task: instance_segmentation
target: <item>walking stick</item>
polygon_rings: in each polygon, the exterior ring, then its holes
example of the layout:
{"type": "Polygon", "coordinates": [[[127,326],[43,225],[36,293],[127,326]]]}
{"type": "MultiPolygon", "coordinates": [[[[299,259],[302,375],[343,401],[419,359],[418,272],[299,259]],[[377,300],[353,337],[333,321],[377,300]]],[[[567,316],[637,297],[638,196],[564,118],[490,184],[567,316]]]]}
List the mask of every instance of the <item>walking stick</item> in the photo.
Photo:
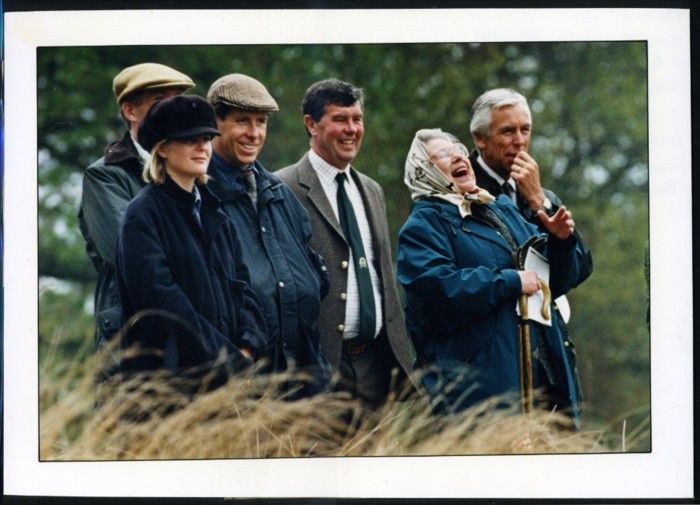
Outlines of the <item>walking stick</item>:
{"type": "Polygon", "coordinates": [[[528,303],[528,295],[522,294],[519,299],[520,314],[519,331],[519,362],[520,382],[521,406],[523,413],[528,414],[533,410],[533,388],[531,348],[531,344],[529,328],[528,303]]]}
{"type": "MultiPolygon", "coordinates": [[[[518,350],[521,408],[524,414],[528,414],[532,412],[534,403],[533,396],[532,355],[531,341],[529,327],[528,302],[528,295],[521,294],[518,301],[520,313],[518,344],[518,350]]],[[[524,265],[527,252],[530,247],[538,247],[546,243],[546,236],[542,235],[536,235],[531,237],[513,253],[516,266],[519,270],[524,270],[524,265]]]]}

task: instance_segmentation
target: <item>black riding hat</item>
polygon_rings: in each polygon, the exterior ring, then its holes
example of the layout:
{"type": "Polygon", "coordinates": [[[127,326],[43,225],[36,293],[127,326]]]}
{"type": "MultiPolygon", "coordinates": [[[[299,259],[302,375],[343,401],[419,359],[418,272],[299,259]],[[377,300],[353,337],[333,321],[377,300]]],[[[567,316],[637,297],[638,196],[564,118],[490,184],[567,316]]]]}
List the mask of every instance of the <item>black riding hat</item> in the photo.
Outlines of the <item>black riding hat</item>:
{"type": "Polygon", "coordinates": [[[160,100],[151,106],[139,127],[137,136],[139,144],[146,150],[150,152],[159,141],[166,139],[183,139],[207,135],[213,136],[220,135],[217,129],[214,109],[206,100],[198,96],[190,95],[178,95],[160,100]]]}

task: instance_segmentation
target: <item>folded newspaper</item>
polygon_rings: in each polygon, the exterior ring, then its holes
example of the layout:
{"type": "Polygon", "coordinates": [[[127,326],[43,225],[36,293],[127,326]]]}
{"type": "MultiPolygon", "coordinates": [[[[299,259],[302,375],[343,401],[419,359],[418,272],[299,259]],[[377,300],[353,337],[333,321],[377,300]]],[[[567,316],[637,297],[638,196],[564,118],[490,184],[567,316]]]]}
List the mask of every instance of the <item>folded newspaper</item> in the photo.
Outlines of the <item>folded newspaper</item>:
{"type": "MultiPolygon", "coordinates": [[[[529,247],[524,262],[524,270],[534,271],[540,279],[549,286],[549,266],[547,258],[532,247],[529,247]]],[[[547,311],[550,317],[545,319],[542,308],[545,298],[543,290],[539,290],[528,298],[528,319],[548,326],[552,326],[551,315],[551,311],[547,311]]],[[[519,305],[516,301],[516,313],[520,315],[519,305]]]]}

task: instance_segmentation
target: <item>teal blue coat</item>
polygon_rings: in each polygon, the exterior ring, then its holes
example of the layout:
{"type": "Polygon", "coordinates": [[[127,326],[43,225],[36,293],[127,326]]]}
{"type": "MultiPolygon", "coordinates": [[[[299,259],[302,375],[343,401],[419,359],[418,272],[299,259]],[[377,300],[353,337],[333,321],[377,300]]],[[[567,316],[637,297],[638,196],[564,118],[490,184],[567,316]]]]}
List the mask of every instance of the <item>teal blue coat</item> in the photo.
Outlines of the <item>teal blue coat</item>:
{"type": "MultiPolygon", "coordinates": [[[[459,410],[491,396],[519,392],[518,346],[519,320],[515,307],[521,291],[521,282],[514,263],[511,246],[494,228],[472,216],[461,218],[457,206],[437,198],[425,198],[414,203],[407,221],[400,230],[398,250],[398,278],[406,293],[406,320],[421,366],[432,372],[424,374],[423,383],[431,394],[443,396],[450,408],[459,410]]],[[[578,423],[580,394],[572,365],[567,358],[566,339],[555,319],[552,328],[530,321],[533,351],[537,352],[538,335],[547,342],[557,390],[553,392],[559,409],[565,409],[578,423]]],[[[575,235],[563,241],[550,234],[546,250],[550,265],[550,285],[553,300],[575,286],[585,259],[584,247],[575,235]]],[[[523,219],[508,197],[501,196],[490,206],[508,226],[518,246],[538,232],[537,228],[523,219]]],[[[537,377],[537,360],[533,359],[534,372],[537,377]]]]}

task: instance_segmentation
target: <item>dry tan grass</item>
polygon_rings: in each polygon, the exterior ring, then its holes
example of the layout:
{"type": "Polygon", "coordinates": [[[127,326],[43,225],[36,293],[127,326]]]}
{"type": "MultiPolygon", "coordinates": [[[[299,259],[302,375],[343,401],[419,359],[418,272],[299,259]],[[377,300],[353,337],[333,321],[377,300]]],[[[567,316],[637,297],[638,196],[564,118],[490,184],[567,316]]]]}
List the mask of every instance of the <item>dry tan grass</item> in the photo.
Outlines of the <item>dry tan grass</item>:
{"type": "MultiPolygon", "coordinates": [[[[568,418],[560,414],[541,411],[528,416],[519,415],[517,407],[495,408],[498,398],[451,416],[434,416],[425,398],[404,393],[395,395],[378,411],[368,412],[342,394],[330,393],[295,401],[285,401],[282,384],[291,378],[283,375],[267,376],[249,374],[238,376],[215,390],[183,393],[182,383],[160,374],[152,374],[113,384],[107,383],[96,389],[93,371],[99,366],[95,360],[88,360],[79,380],[41,381],[42,398],[51,404],[42,406],[40,455],[42,460],[101,460],[247,458],[328,456],[384,456],[603,452],[620,449],[602,444],[602,431],[578,432],[570,429],[568,418]],[[70,390],[55,391],[69,384],[70,390]]],[[[643,428],[634,436],[642,437],[643,428]]],[[[626,450],[633,450],[628,440],[626,450]]]]}

